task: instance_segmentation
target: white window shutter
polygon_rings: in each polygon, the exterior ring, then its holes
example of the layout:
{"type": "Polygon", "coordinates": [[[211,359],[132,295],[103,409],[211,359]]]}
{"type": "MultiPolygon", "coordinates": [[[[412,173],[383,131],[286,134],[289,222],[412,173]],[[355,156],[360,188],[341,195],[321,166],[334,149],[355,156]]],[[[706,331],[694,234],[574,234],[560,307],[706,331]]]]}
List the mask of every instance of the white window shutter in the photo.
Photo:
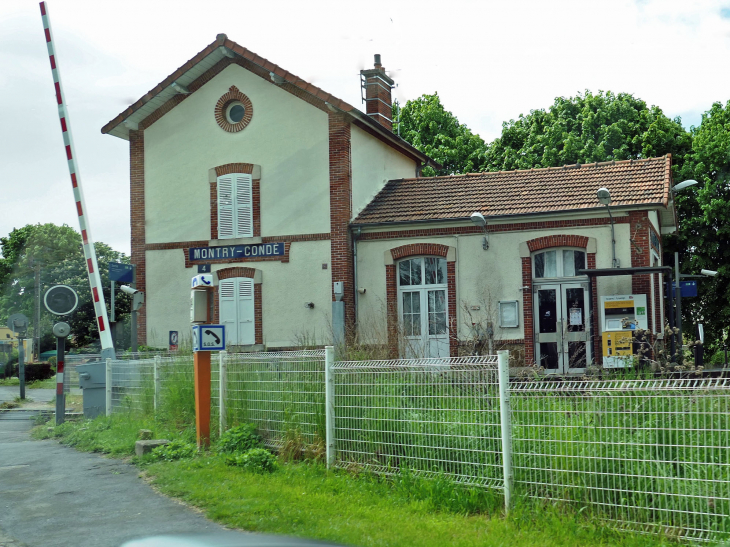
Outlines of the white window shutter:
{"type": "Polygon", "coordinates": [[[238,278],[238,322],[239,344],[244,345],[251,344],[255,344],[255,323],[254,300],[254,284],[253,279],[247,278],[238,278]]]}
{"type": "Polygon", "coordinates": [[[252,179],[251,175],[238,174],[234,175],[235,187],[236,231],[236,237],[253,237],[253,214],[252,179]]]}
{"type": "Polygon", "coordinates": [[[219,282],[219,314],[220,324],[225,325],[226,340],[227,344],[238,344],[238,329],[236,297],[236,279],[226,279],[219,282]]]}
{"type": "Polygon", "coordinates": [[[218,238],[221,239],[236,237],[234,232],[235,222],[234,193],[234,176],[230,175],[222,176],[217,178],[218,206],[218,238]]]}

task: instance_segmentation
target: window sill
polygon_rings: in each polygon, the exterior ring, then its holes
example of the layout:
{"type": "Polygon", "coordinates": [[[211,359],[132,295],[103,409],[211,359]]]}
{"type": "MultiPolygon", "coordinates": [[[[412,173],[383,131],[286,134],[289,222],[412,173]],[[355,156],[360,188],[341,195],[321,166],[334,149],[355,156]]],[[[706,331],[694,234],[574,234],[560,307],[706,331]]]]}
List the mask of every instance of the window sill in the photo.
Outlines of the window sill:
{"type": "Polygon", "coordinates": [[[251,244],[258,244],[262,243],[262,237],[258,237],[242,238],[234,238],[218,239],[210,240],[209,246],[213,246],[240,245],[251,244]]]}

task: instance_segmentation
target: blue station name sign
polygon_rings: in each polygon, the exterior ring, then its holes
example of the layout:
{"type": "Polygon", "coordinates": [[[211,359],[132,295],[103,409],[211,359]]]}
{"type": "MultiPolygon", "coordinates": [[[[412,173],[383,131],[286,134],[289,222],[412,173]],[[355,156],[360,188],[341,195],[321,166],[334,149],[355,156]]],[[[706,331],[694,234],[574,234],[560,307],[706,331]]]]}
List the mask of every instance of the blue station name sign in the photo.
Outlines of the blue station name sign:
{"type": "Polygon", "coordinates": [[[285,256],[285,243],[281,242],[274,243],[248,244],[242,245],[220,246],[197,247],[189,248],[189,260],[192,262],[200,262],[225,259],[246,258],[257,258],[285,256]]]}

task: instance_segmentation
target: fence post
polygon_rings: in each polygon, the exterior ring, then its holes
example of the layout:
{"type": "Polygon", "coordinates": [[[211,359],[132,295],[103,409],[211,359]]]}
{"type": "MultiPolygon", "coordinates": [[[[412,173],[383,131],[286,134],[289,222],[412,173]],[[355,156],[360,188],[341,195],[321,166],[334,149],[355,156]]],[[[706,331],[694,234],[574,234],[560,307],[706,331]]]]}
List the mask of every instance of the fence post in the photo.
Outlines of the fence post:
{"type": "Polygon", "coordinates": [[[106,416],[110,416],[112,413],[112,362],[111,358],[106,358],[106,363],[106,416]]]}
{"type": "Polygon", "coordinates": [[[332,369],[334,362],[334,346],[325,346],[325,404],[326,426],[326,457],[327,469],[333,465],[335,457],[334,434],[335,407],[334,406],[334,377],[332,369]]]}
{"type": "Polygon", "coordinates": [[[227,352],[222,350],[219,354],[219,435],[223,434],[227,427],[226,420],[226,408],[227,386],[227,352]]]}
{"type": "Polygon", "coordinates": [[[509,388],[509,351],[501,349],[498,353],[498,364],[499,386],[501,429],[503,468],[505,508],[506,515],[509,511],[511,504],[512,476],[512,443],[511,420],[511,412],[509,388]]]}
{"type": "Polygon", "coordinates": [[[160,371],[161,357],[159,354],[154,356],[154,366],[153,370],[154,384],[154,408],[155,414],[158,410],[159,406],[159,400],[161,389],[161,382],[160,371]]]}

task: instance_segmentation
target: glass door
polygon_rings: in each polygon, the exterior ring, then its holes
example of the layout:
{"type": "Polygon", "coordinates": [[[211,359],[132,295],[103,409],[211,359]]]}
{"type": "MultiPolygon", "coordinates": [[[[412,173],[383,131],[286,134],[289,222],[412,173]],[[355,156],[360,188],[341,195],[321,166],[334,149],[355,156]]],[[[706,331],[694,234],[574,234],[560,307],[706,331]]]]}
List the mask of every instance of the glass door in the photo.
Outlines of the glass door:
{"type": "Polygon", "coordinates": [[[562,347],[563,372],[570,373],[583,373],[591,359],[590,348],[590,324],[588,318],[588,290],[584,284],[576,283],[569,284],[563,283],[561,287],[562,321],[563,325],[562,330],[562,347]]]}
{"type": "Polygon", "coordinates": [[[537,363],[549,374],[583,373],[591,360],[590,335],[590,324],[588,318],[588,294],[587,285],[580,283],[561,283],[557,284],[541,284],[535,286],[536,342],[537,363]]]}

